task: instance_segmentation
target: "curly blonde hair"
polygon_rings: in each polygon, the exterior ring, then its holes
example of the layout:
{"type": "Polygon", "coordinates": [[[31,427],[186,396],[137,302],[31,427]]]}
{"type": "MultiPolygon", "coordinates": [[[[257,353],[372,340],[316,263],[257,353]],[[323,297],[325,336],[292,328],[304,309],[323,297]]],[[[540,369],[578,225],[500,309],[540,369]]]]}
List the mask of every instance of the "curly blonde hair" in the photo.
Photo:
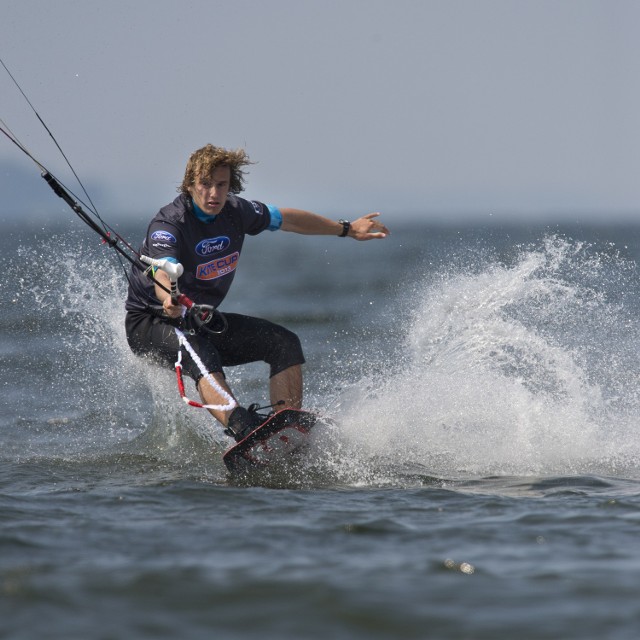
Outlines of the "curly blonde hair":
{"type": "Polygon", "coordinates": [[[212,175],[215,169],[221,166],[227,166],[231,169],[230,192],[237,194],[244,190],[244,174],[242,167],[252,164],[244,149],[230,150],[208,144],[192,153],[188,160],[183,181],[178,190],[186,195],[190,194],[190,188],[194,186],[197,178],[208,177],[212,175]]]}

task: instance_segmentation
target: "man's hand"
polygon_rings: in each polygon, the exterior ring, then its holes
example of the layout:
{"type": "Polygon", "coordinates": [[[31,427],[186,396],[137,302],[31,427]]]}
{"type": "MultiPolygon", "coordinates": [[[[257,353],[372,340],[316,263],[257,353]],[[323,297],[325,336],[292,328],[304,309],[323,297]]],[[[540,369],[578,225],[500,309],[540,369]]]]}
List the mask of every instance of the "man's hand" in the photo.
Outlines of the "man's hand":
{"type": "Polygon", "coordinates": [[[367,214],[352,222],[348,235],[356,240],[363,241],[373,239],[383,239],[390,233],[386,226],[375,219],[381,215],[379,212],[367,214]]]}
{"type": "Polygon", "coordinates": [[[182,304],[176,304],[174,305],[171,299],[171,296],[167,295],[163,301],[163,308],[165,315],[173,319],[181,318],[182,312],[182,304]]]}

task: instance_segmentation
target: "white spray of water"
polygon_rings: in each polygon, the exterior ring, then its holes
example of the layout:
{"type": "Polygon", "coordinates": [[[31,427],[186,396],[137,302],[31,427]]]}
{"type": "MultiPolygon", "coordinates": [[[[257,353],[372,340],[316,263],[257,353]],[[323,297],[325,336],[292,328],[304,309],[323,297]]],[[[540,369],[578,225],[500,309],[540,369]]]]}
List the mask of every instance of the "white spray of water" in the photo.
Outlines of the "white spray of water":
{"type": "Polygon", "coordinates": [[[587,246],[549,237],[538,250],[523,250],[518,261],[510,267],[493,263],[478,272],[446,274],[417,292],[401,361],[389,366],[387,375],[374,380],[364,379],[341,397],[341,422],[350,449],[348,467],[352,470],[365,460],[384,460],[402,466],[418,465],[427,473],[447,477],[474,475],[533,475],[630,472],[636,468],[640,446],[634,433],[640,410],[636,387],[640,371],[637,349],[640,325],[622,304],[607,300],[612,289],[624,287],[626,265],[605,255],[590,255],[587,246]],[[359,463],[353,463],[353,452],[358,453],[359,463]]]}
{"type": "MultiPolygon", "coordinates": [[[[332,478],[351,484],[392,483],[412,469],[444,478],[485,475],[628,474],[635,470],[640,452],[634,429],[640,414],[638,349],[640,329],[631,305],[639,302],[619,299],[621,291],[635,288],[635,268],[615,257],[594,253],[586,245],[551,237],[536,249],[523,249],[514,264],[485,263],[480,267],[440,272],[412,291],[410,308],[395,323],[407,325],[398,357],[372,367],[386,373],[363,376],[332,401],[337,426],[318,435],[316,469],[332,478]]],[[[21,294],[46,315],[59,313],[62,327],[67,320],[74,330],[60,333],[60,354],[73,362],[74,368],[63,374],[72,387],[68,406],[76,406],[88,428],[83,435],[107,446],[128,441],[143,453],[184,460],[201,455],[218,458],[226,440],[206,411],[187,411],[179,400],[172,371],[145,365],[129,351],[124,334],[122,305],[126,285],[116,265],[94,267],[90,258],[56,248],[55,257],[62,269],[24,281],[21,294]]],[[[50,256],[23,256],[34,269],[45,272],[50,256]]]]}
{"type": "MultiPolygon", "coordinates": [[[[66,248],[67,240],[57,238],[52,241],[55,251],[35,254],[30,247],[19,251],[23,264],[29,264],[29,275],[20,279],[16,299],[23,308],[24,317],[37,315],[43,325],[39,333],[47,335],[45,348],[29,357],[26,363],[32,368],[41,367],[46,360],[53,370],[44,393],[51,397],[58,395],[56,403],[48,409],[49,420],[67,425],[66,432],[58,437],[59,448],[72,458],[92,450],[96,456],[125,451],[130,454],[168,459],[173,462],[207,456],[225,437],[205,410],[187,410],[179,397],[174,371],[153,365],[133,355],[127,344],[124,327],[124,303],[127,283],[122,271],[109,254],[95,257],[89,253],[66,248]]],[[[51,454],[57,450],[56,443],[47,442],[47,451],[51,454]]]]}

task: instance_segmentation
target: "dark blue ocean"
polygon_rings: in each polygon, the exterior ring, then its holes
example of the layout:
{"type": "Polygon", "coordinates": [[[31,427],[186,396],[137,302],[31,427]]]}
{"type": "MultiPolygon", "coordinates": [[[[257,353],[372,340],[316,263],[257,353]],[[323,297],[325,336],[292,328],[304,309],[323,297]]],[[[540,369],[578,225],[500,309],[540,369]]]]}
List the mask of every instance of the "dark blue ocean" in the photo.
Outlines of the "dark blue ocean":
{"type": "MultiPolygon", "coordinates": [[[[640,226],[441,226],[384,216],[393,233],[386,241],[367,243],[275,233],[248,239],[232,292],[222,309],[259,315],[284,324],[299,333],[306,351],[305,404],[333,421],[316,431],[307,456],[292,466],[230,479],[220,457],[230,443],[206,412],[186,407],[179,399],[173,372],[147,366],[129,353],[123,330],[125,279],[113,252],[80,222],[63,214],[64,222],[6,226],[0,244],[2,271],[0,449],[0,639],[295,639],[636,640],[640,626],[640,281],[640,226]]],[[[230,383],[244,404],[266,400],[266,368],[254,365],[228,372],[230,383]]],[[[137,247],[147,221],[142,217],[117,227],[137,247]]]]}

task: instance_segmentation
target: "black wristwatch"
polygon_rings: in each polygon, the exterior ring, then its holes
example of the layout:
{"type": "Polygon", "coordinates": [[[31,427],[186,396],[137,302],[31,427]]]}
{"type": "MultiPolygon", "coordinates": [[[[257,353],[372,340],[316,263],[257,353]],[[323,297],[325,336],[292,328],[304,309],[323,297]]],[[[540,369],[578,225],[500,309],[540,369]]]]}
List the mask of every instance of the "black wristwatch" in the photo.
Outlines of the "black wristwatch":
{"type": "Polygon", "coordinates": [[[345,237],[347,236],[349,232],[351,227],[351,223],[349,221],[341,219],[338,222],[343,225],[343,230],[339,237],[345,237]]]}

